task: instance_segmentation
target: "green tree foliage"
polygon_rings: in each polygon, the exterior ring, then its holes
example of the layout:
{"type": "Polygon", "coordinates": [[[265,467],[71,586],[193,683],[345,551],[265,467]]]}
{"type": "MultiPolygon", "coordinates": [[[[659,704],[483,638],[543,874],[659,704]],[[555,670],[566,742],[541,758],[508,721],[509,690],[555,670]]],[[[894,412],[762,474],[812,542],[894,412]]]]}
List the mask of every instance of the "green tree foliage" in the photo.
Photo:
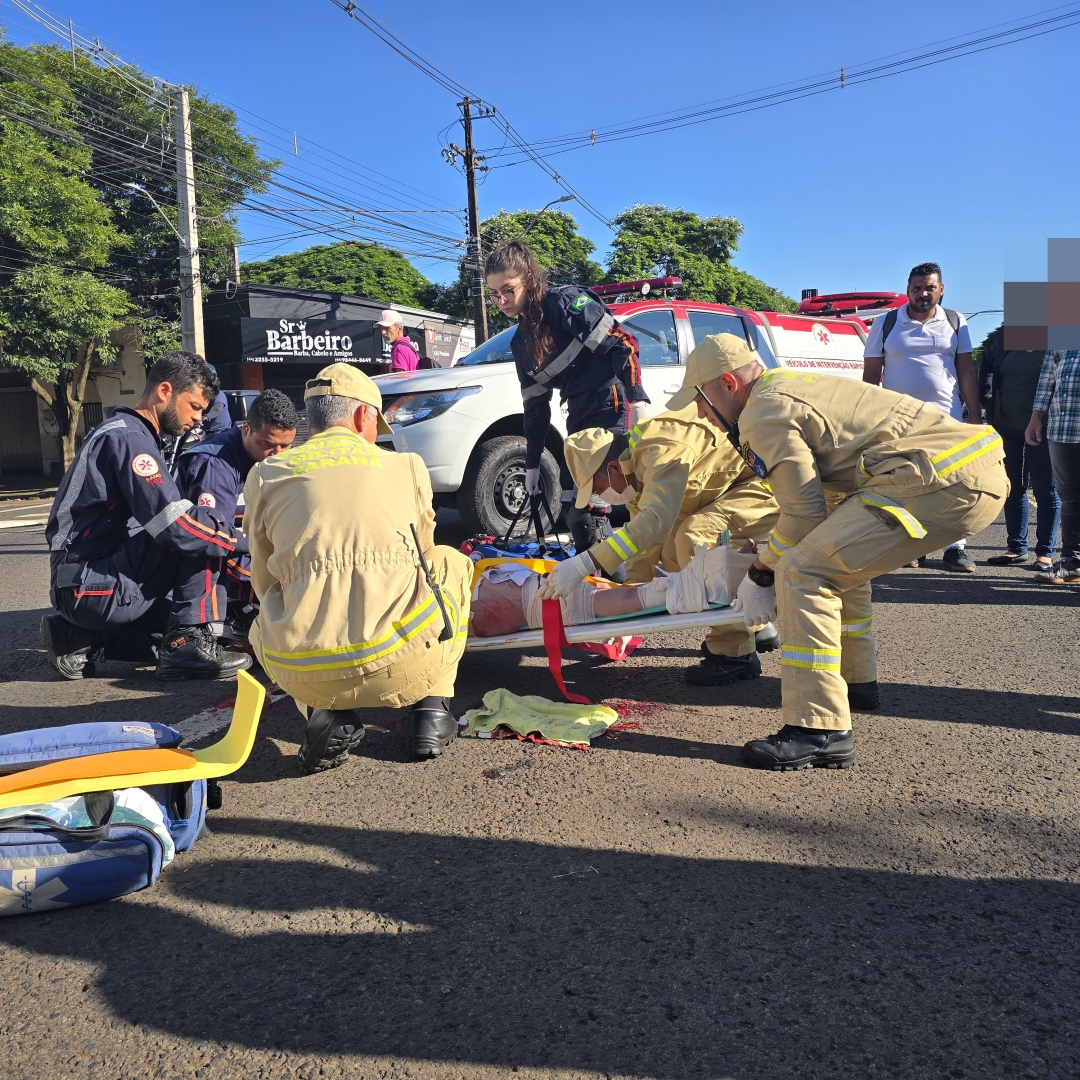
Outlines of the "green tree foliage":
{"type": "Polygon", "coordinates": [[[608,265],[608,281],[636,280],[658,276],[679,276],[684,282],[679,294],[687,299],[721,303],[757,309],[794,311],[795,301],[730,263],[744,227],[733,217],[703,217],[693,212],[656,205],[637,205],[615,218],[617,230],[608,265]]]}
{"type": "MultiPolygon", "coordinates": [[[[139,336],[152,352],[174,339],[179,309],[178,242],[170,223],[177,224],[173,100],[167,89],[135,68],[102,67],[80,53],[73,69],[70,51],[57,47],[21,48],[0,40],[0,95],[5,99],[0,124],[0,327],[5,363],[23,369],[57,416],[63,461],[71,460],[87,377],[94,361],[111,359],[114,349],[108,336],[140,308],[139,336]],[[144,196],[123,186],[129,183],[142,184],[164,208],[167,222],[144,196]]],[[[264,190],[277,163],[260,158],[255,141],[239,132],[234,113],[192,91],[190,101],[203,285],[221,283],[227,276],[231,246],[241,239],[234,211],[251,193],[264,190]]]]}
{"type": "MultiPolygon", "coordinates": [[[[484,257],[511,240],[518,239],[527,245],[554,284],[573,283],[587,285],[598,283],[603,277],[603,268],[590,258],[596,246],[579,232],[576,220],[566,212],[549,208],[539,211],[521,210],[514,212],[503,210],[481,222],[481,244],[484,257]]],[[[434,304],[442,312],[471,320],[473,313],[470,290],[472,277],[471,269],[462,262],[457,279],[452,285],[437,288],[434,304]]],[[[508,325],[508,321],[494,305],[488,304],[489,331],[494,332],[508,325]]]]}
{"type": "Polygon", "coordinates": [[[329,245],[319,245],[259,262],[244,263],[241,269],[241,279],[245,283],[305,288],[363,296],[382,303],[425,308],[434,300],[435,286],[399,253],[377,245],[346,241],[329,245]]]}
{"type": "MultiPolygon", "coordinates": [[[[80,55],[73,72],[70,53],[56,46],[21,50],[5,45],[0,66],[8,66],[6,54],[19,53],[41,74],[65,86],[64,108],[91,154],[91,167],[85,175],[126,240],[124,246],[113,250],[108,267],[126,278],[130,294],[170,320],[179,313],[177,236],[145,197],[122,186],[126,183],[140,184],[154,196],[175,226],[178,220],[175,172],[174,105],[170,90],[131,65],[120,70],[98,66],[80,55]]],[[[242,239],[234,212],[249,195],[263,191],[279,163],[260,157],[255,140],[240,132],[234,112],[194,91],[189,94],[201,268],[204,286],[220,285],[227,279],[231,247],[242,239]]]]}
{"type": "MultiPolygon", "coordinates": [[[[42,72],[32,82],[0,73],[0,87],[8,107],[0,118],[0,331],[4,363],[28,374],[35,392],[49,405],[57,419],[61,454],[66,466],[74,455],[76,432],[90,368],[95,358],[110,359],[116,352],[108,337],[132,306],[126,292],[109,283],[100,272],[125,241],[93,187],[82,178],[91,166],[91,155],[79,138],[63,106],[61,83],[42,72]]],[[[18,74],[29,66],[32,55],[3,44],[0,48],[0,65],[18,74]]]]}
{"type": "Polygon", "coordinates": [[[977,368],[981,367],[984,361],[992,364],[996,358],[1004,352],[1004,324],[999,324],[999,326],[990,331],[985,337],[980,345],[973,350],[973,358],[977,368]]]}

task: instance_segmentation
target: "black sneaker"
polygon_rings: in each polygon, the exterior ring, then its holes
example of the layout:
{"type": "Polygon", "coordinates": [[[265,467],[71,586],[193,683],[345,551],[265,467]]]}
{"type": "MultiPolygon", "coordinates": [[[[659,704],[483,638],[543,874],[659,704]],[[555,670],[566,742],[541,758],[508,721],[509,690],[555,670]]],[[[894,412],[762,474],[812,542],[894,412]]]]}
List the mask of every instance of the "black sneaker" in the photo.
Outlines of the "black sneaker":
{"type": "Polygon", "coordinates": [[[449,710],[445,698],[427,697],[412,706],[407,723],[407,732],[413,754],[419,758],[441,756],[445,747],[456,735],[458,727],[456,719],[449,710]]]}
{"type": "Polygon", "coordinates": [[[706,686],[718,686],[758,677],[761,673],[761,664],[756,652],[740,657],[732,657],[709,654],[696,665],[685,669],[685,679],[692,684],[706,686]]]}
{"type": "Polygon", "coordinates": [[[339,766],[345,763],[350,752],[363,741],[365,733],[362,722],[356,710],[313,709],[309,717],[298,753],[298,760],[304,773],[309,775],[339,766]]]}
{"type": "Polygon", "coordinates": [[[847,693],[850,709],[863,712],[876,710],[880,704],[878,681],[874,680],[860,683],[849,683],[847,687],[847,693]]]}
{"type": "Polygon", "coordinates": [[[206,624],[194,626],[169,628],[163,636],[160,646],[155,678],[161,681],[178,681],[186,679],[227,680],[235,677],[237,673],[252,667],[252,657],[244,653],[224,651],[206,624]]]}
{"type": "Polygon", "coordinates": [[[96,672],[96,661],[104,658],[105,648],[111,639],[104,632],[87,630],[70,622],[60,614],[42,616],[39,628],[49,664],[65,680],[78,680],[93,676],[96,672]]]}
{"type": "Polygon", "coordinates": [[[769,737],[748,742],[743,748],[743,759],[752,766],[784,772],[815,768],[848,769],[857,762],[852,731],[810,729],[785,725],[779,732],[769,737]]]}
{"type": "Polygon", "coordinates": [[[949,548],[944,552],[943,563],[946,570],[956,572],[972,573],[976,572],[976,566],[973,560],[969,557],[964,549],[956,548],[949,548]]]}

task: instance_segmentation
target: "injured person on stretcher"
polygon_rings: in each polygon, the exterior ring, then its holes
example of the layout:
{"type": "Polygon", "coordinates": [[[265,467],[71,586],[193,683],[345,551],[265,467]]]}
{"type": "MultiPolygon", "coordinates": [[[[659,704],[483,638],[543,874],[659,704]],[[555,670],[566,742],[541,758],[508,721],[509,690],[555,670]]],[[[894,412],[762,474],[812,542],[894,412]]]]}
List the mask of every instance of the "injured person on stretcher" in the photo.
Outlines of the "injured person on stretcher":
{"type": "MultiPolygon", "coordinates": [[[[692,560],[684,569],[639,585],[620,586],[598,579],[588,579],[560,601],[564,626],[582,625],[639,613],[683,614],[727,606],[735,599],[738,587],[757,554],[756,544],[750,539],[738,553],[728,546],[698,547],[692,560]]],[[[542,575],[519,563],[508,562],[484,570],[474,591],[471,608],[471,633],[480,639],[511,634],[526,627],[534,629],[542,628],[542,600],[537,596],[542,575]]]]}

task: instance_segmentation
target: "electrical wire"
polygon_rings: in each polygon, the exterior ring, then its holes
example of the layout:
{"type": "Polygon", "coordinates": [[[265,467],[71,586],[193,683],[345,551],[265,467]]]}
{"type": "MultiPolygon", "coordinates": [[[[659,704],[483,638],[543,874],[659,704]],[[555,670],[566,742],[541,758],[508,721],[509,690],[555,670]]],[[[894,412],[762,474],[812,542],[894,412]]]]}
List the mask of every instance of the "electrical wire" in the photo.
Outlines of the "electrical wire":
{"type": "MultiPolygon", "coordinates": [[[[317,157],[327,162],[318,173],[304,166],[280,167],[276,176],[257,175],[222,163],[194,148],[193,159],[202,190],[215,192],[225,202],[234,202],[238,183],[286,194],[291,205],[274,206],[248,199],[239,203],[238,209],[265,216],[295,218],[307,211],[331,214],[337,221],[311,223],[305,234],[376,242],[401,248],[404,253],[451,262],[459,260],[464,238],[423,229],[411,221],[394,221],[394,214],[451,213],[463,218],[465,213],[444,202],[442,207],[431,206],[432,197],[390,178],[367,183],[338,168],[336,161],[317,153],[317,157]],[[383,196],[394,193],[412,206],[358,206],[355,192],[361,190],[383,196]]],[[[154,177],[167,188],[176,182],[164,162],[171,143],[171,102],[163,81],[139,71],[137,78],[95,39],[92,43],[80,34],[76,37],[79,54],[85,53],[119,77],[124,90],[143,106],[161,109],[161,131],[139,132],[142,143],[107,130],[94,130],[86,118],[78,125],[93,150],[113,162],[114,176],[121,175],[122,164],[134,165],[148,178],[154,177]],[[160,135],[160,162],[155,164],[146,153],[148,141],[160,135]]],[[[39,5],[10,0],[11,5],[66,42],[69,28],[39,5]]],[[[131,126],[130,121],[110,108],[106,116],[99,101],[94,105],[81,94],[76,106],[91,111],[109,123],[131,126]]],[[[385,176],[359,163],[352,163],[373,176],[385,176]]],[[[283,143],[282,137],[263,129],[263,134],[283,143]]],[[[258,119],[283,131],[288,130],[262,118],[258,119]]],[[[106,181],[108,171],[95,173],[106,181]]],[[[292,149],[292,132],[287,145],[292,149]]],[[[335,159],[350,160],[335,154],[335,159]]]]}
{"type": "MultiPolygon", "coordinates": [[[[777,105],[903,74],[1031,39],[1080,25],[1080,9],[1074,5],[1062,5],[1070,10],[991,33],[986,32],[1008,24],[996,24],[953,44],[940,48],[922,47],[921,51],[886,63],[871,61],[850,69],[844,68],[841,75],[829,73],[798,84],[784,84],[778,89],[768,88],[720,105],[705,104],[675,115],[658,114],[662,119],[642,118],[609,128],[569,134],[536,142],[533,146],[553,156],[602,143],[623,141],[772,107],[777,105]]],[[[522,159],[491,167],[503,168],[520,163],[522,159]]],[[[483,152],[496,158],[502,151],[494,149],[483,152]]],[[[1043,15],[1061,8],[1053,8],[1037,14],[1043,15]]]]}
{"type": "Polygon", "coordinates": [[[527,159],[534,163],[568,194],[572,194],[583,208],[607,228],[612,228],[612,221],[581,194],[521,136],[493,105],[473,93],[466,87],[419,54],[400,38],[351,0],[330,0],[333,4],[366,29],[410,64],[448,92],[463,97],[463,108],[470,108],[473,103],[481,108],[480,118],[491,120],[527,159]]]}

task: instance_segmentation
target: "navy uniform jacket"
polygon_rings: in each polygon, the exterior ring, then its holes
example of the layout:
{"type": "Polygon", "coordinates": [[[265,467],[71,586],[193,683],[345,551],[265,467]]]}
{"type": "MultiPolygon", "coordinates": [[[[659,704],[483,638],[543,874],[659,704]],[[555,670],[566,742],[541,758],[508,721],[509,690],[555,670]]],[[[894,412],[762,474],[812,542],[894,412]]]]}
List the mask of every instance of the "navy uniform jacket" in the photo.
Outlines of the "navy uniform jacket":
{"type": "Polygon", "coordinates": [[[567,432],[573,433],[592,426],[627,431],[627,403],[650,401],[642,385],[637,343],[631,334],[617,325],[606,305],[591,291],[578,286],[556,286],[549,289],[542,303],[547,326],[555,347],[538,370],[519,330],[513,337],[511,346],[522,391],[524,410],[524,433],[527,441],[526,468],[538,468],[549,426],[552,389],[558,388],[568,408],[567,432]]]}
{"type": "Polygon", "coordinates": [[[60,563],[82,563],[114,554],[130,538],[129,522],[133,520],[161,546],[197,559],[221,558],[233,552],[237,539],[231,521],[210,509],[198,507],[183,497],[164,464],[158,436],[148,422],[131,409],[122,406],[107,420],[91,430],[59,486],[45,531],[54,569],[60,563]]]}
{"type": "MultiPolygon", "coordinates": [[[[185,450],[178,460],[176,468],[177,482],[184,495],[198,506],[210,509],[227,522],[234,523],[237,517],[237,503],[254,462],[243,446],[240,427],[233,427],[185,450]]],[[[236,552],[247,552],[247,538],[240,532],[238,522],[236,552]]]]}

